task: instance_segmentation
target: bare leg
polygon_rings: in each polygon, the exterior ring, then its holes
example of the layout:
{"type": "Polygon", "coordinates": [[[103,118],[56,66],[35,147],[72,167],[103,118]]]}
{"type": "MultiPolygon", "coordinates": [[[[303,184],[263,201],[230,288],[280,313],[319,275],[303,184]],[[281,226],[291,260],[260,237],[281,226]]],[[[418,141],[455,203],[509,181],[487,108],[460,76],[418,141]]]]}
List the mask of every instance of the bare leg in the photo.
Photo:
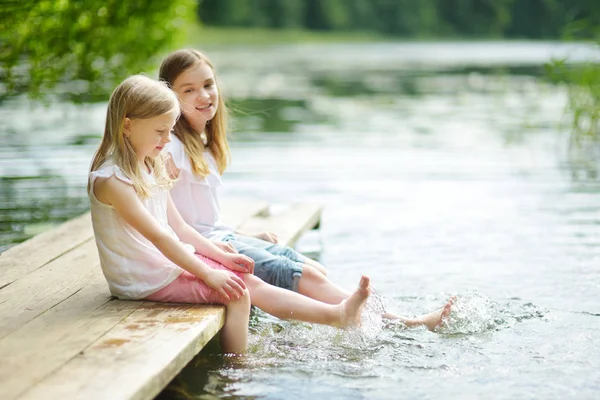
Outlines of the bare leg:
{"type": "MultiPolygon", "coordinates": [[[[303,272],[298,284],[298,292],[303,295],[316,300],[329,304],[338,304],[349,297],[350,294],[329,280],[323,272],[313,264],[319,265],[325,271],[324,267],[320,264],[307,258],[306,263],[303,267],[303,272]]],[[[454,298],[451,298],[445,306],[440,309],[413,319],[405,317],[392,313],[386,312],[382,314],[383,319],[399,320],[408,327],[415,327],[425,325],[429,330],[434,331],[442,324],[442,320],[447,317],[450,311],[454,298]]]]}
{"type": "MultiPolygon", "coordinates": [[[[332,282],[324,275],[310,265],[305,264],[302,275],[299,281],[298,292],[303,295],[328,304],[338,304],[349,297],[350,294],[332,282]]],[[[382,314],[383,319],[400,320],[407,326],[412,327],[426,325],[430,330],[434,330],[436,326],[441,325],[441,319],[447,316],[451,309],[446,310],[446,306],[445,308],[421,316],[415,319],[405,317],[395,314],[387,312],[382,314]]],[[[447,306],[448,308],[451,304],[452,299],[447,306]]]]}
{"type": "Polygon", "coordinates": [[[328,304],[338,304],[349,297],[350,294],[332,282],[317,269],[307,263],[303,267],[303,271],[298,284],[298,292],[303,295],[328,304]]]}
{"type": "Polygon", "coordinates": [[[442,324],[444,319],[447,318],[450,313],[455,297],[451,297],[444,307],[427,314],[421,316],[414,319],[407,318],[390,313],[383,314],[383,317],[389,319],[398,319],[408,327],[426,326],[431,331],[437,330],[442,324]]]}
{"type": "Polygon", "coordinates": [[[230,301],[226,306],[226,313],[225,322],[220,335],[222,349],[226,353],[235,353],[240,354],[246,352],[248,341],[248,329],[250,309],[250,297],[247,290],[244,296],[235,301],[230,301]]]}
{"type": "Polygon", "coordinates": [[[339,304],[334,305],[323,303],[297,293],[267,284],[253,275],[246,274],[243,279],[249,291],[252,304],[266,312],[281,319],[293,319],[301,321],[334,326],[342,328],[359,325],[362,307],[370,294],[370,281],[368,277],[362,277],[358,289],[345,300],[339,304]]]}
{"type": "Polygon", "coordinates": [[[306,256],[305,263],[305,264],[309,265],[314,268],[318,271],[324,276],[328,275],[327,274],[326,268],[321,264],[318,262],[307,257],[306,256]]]}

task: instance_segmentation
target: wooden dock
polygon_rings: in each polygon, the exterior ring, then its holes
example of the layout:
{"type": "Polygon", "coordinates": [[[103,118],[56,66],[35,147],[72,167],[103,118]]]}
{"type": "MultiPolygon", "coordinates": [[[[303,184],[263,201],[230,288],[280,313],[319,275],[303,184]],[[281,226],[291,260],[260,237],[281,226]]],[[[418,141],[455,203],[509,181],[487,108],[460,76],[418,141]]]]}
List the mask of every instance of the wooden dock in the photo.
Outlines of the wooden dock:
{"type": "MultiPolygon", "coordinates": [[[[89,214],[85,214],[0,254],[0,398],[4,400],[23,399],[153,399],[223,326],[225,307],[157,303],[142,301],[122,301],[111,297],[101,271],[89,214]]],[[[247,231],[268,230],[277,233],[282,243],[293,245],[303,231],[316,227],[320,222],[321,206],[314,204],[297,204],[276,215],[268,215],[268,203],[240,200],[222,204],[226,223],[247,231]]]]}

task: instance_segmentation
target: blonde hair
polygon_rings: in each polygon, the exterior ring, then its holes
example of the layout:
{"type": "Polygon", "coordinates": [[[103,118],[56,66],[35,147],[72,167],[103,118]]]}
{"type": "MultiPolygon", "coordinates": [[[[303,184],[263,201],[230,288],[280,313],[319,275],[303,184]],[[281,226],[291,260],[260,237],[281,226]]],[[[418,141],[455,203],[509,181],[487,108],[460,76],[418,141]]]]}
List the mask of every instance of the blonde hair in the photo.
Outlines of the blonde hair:
{"type": "MultiPolygon", "coordinates": [[[[175,126],[174,134],[183,143],[185,151],[191,162],[193,173],[205,178],[209,173],[209,168],[203,154],[207,147],[216,161],[219,173],[223,174],[230,160],[230,151],[227,139],[227,133],[228,111],[218,83],[217,90],[219,95],[216,114],[205,127],[207,142],[205,147],[200,138],[201,132],[196,132],[184,118],[179,118],[175,126]]],[[[194,49],[182,49],[169,54],[160,65],[159,79],[168,83],[171,87],[179,76],[188,69],[202,62],[209,66],[215,74],[214,67],[206,55],[194,49]]]]}
{"type": "MultiPolygon", "coordinates": [[[[109,158],[113,158],[115,163],[133,183],[134,188],[140,198],[147,198],[151,193],[152,187],[143,177],[135,151],[130,142],[125,139],[124,130],[125,118],[134,119],[146,119],[160,116],[171,111],[180,112],[179,103],[176,95],[165,84],[142,75],[134,75],[123,81],[113,92],[108,103],[106,121],[103,139],[93,158],[90,171],[94,171],[100,168],[109,158]]],[[[166,157],[161,154],[155,158],[145,157],[144,164],[152,169],[157,187],[168,188],[174,183],[167,173],[166,164],[166,157]]]]}

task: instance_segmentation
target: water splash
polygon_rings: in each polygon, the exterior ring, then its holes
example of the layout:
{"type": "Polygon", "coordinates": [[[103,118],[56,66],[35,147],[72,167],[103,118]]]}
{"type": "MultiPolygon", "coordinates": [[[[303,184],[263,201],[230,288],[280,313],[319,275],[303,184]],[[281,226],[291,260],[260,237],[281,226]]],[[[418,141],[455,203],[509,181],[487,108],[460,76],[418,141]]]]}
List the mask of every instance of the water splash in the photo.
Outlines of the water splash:
{"type": "Polygon", "coordinates": [[[446,335],[466,335],[480,333],[488,331],[495,331],[511,327],[516,323],[524,320],[543,317],[544,313],[531,303],[527,303],[522,305],[515,305],[514,302],[510,302],[503,306],[478,292],[469,292],[456,295],[456,299],[449,316],[442,327],[439,332],[446,335]]]}
{"type": "Polygon", "coordinates": [[[283,321],[269,315],[257,309],[253,312],[250,325],[249,352],[255,356],[259,356],[262,364],[280,363],[282,359],[293,360],[310,364],[315,360],[334,362],[359,362],[381,345],[378,339],[385,325],[382,315],[386,310],[381,296],[376,293],[372,293],[363,310],[361,317],[361,326],[354,328],[343,330],[331,327],[294,321],[283,321]]]}

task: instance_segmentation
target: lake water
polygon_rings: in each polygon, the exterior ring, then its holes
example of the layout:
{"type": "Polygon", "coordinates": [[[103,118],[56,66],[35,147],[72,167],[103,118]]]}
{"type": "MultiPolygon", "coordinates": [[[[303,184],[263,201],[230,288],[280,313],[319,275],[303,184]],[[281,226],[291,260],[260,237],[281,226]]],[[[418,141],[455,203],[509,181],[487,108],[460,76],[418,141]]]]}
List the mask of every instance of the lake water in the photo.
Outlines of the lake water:
{"type": "MultiPolygon", "coordinates": [[[[381,322],[373,302],[360,330],[346,332],[277,320],[258,311],[253,315],[250,353],[244,357],[224,357],[209,345],[161,395],[161,399],[199,398],[255,399],[546,398],[597,398],[600,392],[600,191],[592,161],[575,157],[568,150],[568,134],[558,129],[565,116],[566,91],[541,79],[542,64],[554,56],[597,57],[581,46],[546,43],[488,43],[308,45],[282,47],[210,49],[225,90],[238,114],[237,128],[232,141],[233,162],[225,176],[224,196],[252,197],[273,202],[275,211],[297,201],[321,202],[325,206],[320,230],[306,235],[297,246],[326,264],[331,280],[351,290],[362,273],[368,274],[388,310],[411,316],[440,306],[453,294],[458,299],[448,325],[440,334],[381,322]]],[[[105,104],[72,105],[58,102],[47,108],[14,98],[1,105],[0,194],[0,244],[3,248],[86,210],[85,182],[88,165],[103,128],[105,104]]]]}

